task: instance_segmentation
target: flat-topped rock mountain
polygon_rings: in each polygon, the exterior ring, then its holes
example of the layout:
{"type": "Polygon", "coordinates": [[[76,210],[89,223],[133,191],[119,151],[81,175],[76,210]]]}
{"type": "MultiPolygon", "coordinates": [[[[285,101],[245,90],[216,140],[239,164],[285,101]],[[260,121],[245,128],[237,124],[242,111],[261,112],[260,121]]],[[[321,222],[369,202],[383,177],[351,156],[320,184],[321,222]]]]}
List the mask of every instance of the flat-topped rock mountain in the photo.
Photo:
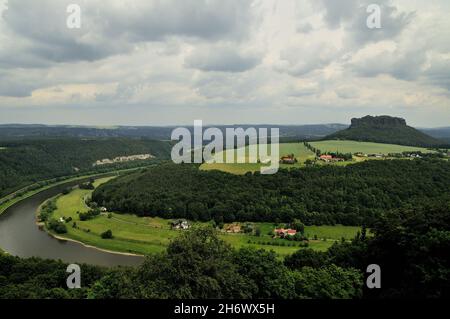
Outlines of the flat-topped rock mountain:
{"type": "Polygon", "coordinates": [[[405,119],[401,118],[384,115],[382,116],[368,116],[370,115],[360,118],[352,118],[350,127],[327,136],[325,139],[333,139],[350,140],[394,144],[414,146],[429,147],[437,146],[445,144],[445,142],[430,136],[412,127],[408,126],[405,119]]]}
{"type": "Polygon", "coordinates": [[[398,127],[407,126],[405,119],[396,117],[384,116],[366,116],[362,118],[353,118],[351,121],[351,128],[362,127],[377,127],[381,128],[386,127],[398,127]]]}

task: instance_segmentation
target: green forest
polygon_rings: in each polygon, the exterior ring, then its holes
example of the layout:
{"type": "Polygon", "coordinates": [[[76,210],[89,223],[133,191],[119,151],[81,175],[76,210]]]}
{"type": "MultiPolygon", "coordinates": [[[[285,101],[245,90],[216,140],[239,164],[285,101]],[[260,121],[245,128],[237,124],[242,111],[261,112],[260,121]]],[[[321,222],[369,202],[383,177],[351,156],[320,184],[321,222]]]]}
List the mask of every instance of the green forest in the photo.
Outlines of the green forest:
{"type": "Polygon", "coordinates": [[[251,298],[255,299],[268,298],[296,299],[315,298],[323,299],[346,298],[352,299],[369,298],[450,298],[450,236],[449,197],[445,196],[433,202],[428,202],[414,208],[397,209],[390,211],[372,226],[373,236],[367,236],[364,229],[350,242],[337,242],[326,252],[319,252],[308,249],[301,249],[283,260],[277,259],[273,252],[248,248],[234,249],[220,239],[212,228],[204,227],[189,230],[173,240],[165,252],[148,256],[142,265],[136,268],[103,268],[94,266],[82,265],[82,289],[66,289],[66,263],[37,259],[22,259],[0,253],[0,298],[8,299],[27,298],[96,298],[100,299],[121,298],[156,298],[160,299],[187,298],[251,298]],[[382,272],[382,289],[365,289],[366,266],[373,263],[380,265],[382,272]]]}
{"type": "MultiPolygon", "coordinates": [[[[34,139],[18,141],[4,141],[0,143],[0,197],[32,184],[43,180],[95,171],[103,171],[106,167],[93,167],[93,163],[99,160],[107,158],[111,159],[120,156],[143,154],[149,153],[159,159],[165,159],[169,158],[171,146],[168,142],[157,141],[146,139],[132,139],[120,138],[98,139],[52,138],[53,139],[34,140],[34,139]]],[[[113,168],[121,168],[136,165],[130,162],[129,163],[109,165],[113,168]]]]}
{"type": "Polygon", "coordinates": [[[371,225],[389,210],[396,208],[413,208],[420,203],[430,201],[450,193],[450,163],[446,161],[428,159],[426,160],[399,160],[369,161],[343,167],[333,166],[316,166],[297,169],[282,170],[273,175],[261,175],[257,172],[240,176],[217,171],[200,171],[196,165],[185,164],[181,165],[165,164],[113,180],[100,186],[93,194],[93,200],[111,211],[136,214],[140,216],[171,218],[186,218],[190,220],[208,221],[214,219],[217,223],[239,221],[248,221],[289,222],[297,218],[307,225],[371,225]]]}

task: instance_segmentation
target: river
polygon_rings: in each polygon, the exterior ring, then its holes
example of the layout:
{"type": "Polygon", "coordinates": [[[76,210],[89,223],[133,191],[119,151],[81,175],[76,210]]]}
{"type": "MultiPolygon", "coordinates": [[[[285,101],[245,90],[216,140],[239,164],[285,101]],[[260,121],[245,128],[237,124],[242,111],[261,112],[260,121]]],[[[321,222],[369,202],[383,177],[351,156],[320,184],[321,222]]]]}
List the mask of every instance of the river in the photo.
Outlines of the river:
{"type": "Polygon", "coordinates": [[[143,257],[125,255],[110,253],[91,248],[75,242],[58,240],[50,236],[44,231],[39,229],[35,222],[35,215],[39,205],[47,199],[57,195],[65,188],[80,183],[79,181],[53,187],[20,202],[9,208],[4,214],[0,216],[0,247],[12,255],[25,258],[30,257],[39,257],[47,259],[59,259],[68,263],[84,263],[105,266],[133,266],[138,265],[143,261],[143,257]]]}

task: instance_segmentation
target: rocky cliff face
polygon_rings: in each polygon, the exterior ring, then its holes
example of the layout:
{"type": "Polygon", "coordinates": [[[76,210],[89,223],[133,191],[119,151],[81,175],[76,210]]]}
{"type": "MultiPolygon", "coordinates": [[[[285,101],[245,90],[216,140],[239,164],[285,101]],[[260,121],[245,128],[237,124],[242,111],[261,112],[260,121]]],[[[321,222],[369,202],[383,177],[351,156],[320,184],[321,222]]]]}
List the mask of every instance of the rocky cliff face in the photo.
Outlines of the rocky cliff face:
{"type": "Polygon", "coordinates": [[[362,118],[353,118],[351,121],[351,128],[364,127],[374,127],[378,128],[389,127],[396,127],[407,126],[405,119],[401,118],[386,116],[366,116],[362,118]]]}

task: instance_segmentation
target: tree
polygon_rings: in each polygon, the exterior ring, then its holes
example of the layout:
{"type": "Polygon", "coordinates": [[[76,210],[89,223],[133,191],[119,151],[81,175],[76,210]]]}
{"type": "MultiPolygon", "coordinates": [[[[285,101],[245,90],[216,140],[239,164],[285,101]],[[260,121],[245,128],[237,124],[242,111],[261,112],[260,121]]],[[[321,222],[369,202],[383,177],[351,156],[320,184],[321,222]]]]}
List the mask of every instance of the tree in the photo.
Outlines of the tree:
{"type": "Polygon", "coordinates": [[[238,270],[238,266],[233,263],[232,250],[230,246],[218,238],[215,230],[211,226],[192,229],[183,233],[168,245],[166,253],[147,257],[144,263],[137,271],[137,284],[144,297],[167,298],[199,298],[203,299],[218,298],[247,298],[251,297],[248,284],[238,270]]]}
{"type": "Polygon", "coordinates": [[[296,298],[303,299],[307,298],[320,299],[357,299],[362,297],[363,277],[361,273],[355,269],[344,269],[335,265],[331,265],[326,267],[316,269],[308,267],[304,267],[299,271],[292,272],[292,276],[295,283],[295,290],[296,298]]]}
{"type": "Polygon", "coordinates": [[[119,270],[111,272],[103,277],[98,281],[89,289],[88,296],[89,299],[117,299],[128,298],[126,299],[136,298],[135,286],[134,282],[135,270],[131,269],[119,269],[119,270]]]}
{"type": "Polygon", "coordinates": [[[112,239],[113,237],[112,231],[110,230],[108,230],[106,231],[101,234],[101,238],[104,239],[112,239]]]}
{"type": "Polygon", "coordinates": [[[309,248],[307,249],[301,249],[297,251],[293,254],[286,257],[283,263],[289,268],[295,270],[299,270],[304,267],[319,268],[323,267],[329,264],[327,258],[326,252],[320,252],[309,248]]]}
{"type": "Polygon", "coordinates": [[[57,233],[58,234],[62,234],[67,233],[67,228],[65,224],[55,219],[51,219],[48,223],[47,225],[49,229],[57,233]]]}
{"type": "Polygon", "coordinates": [[[291,223],[290,227],[293,229],[297,230],[297,232],[301,232],[299,233],[303,234],[305,229],[305,225],[298,219],[294,219],[291,223]]]}
{"type": "Polygon", "coordinates": [[[254,298],[281,298],[285,299],[293,296],[294,287],[292,278],[289,274],[288,269],[277,259],[276,254],[272,251],[267,251],[262,249],[258,250],[251,248],[243,248],[235,253],[235,263],[238,265],[240,274],[245,277],[249,284],[249,291],[254,298]]]}

